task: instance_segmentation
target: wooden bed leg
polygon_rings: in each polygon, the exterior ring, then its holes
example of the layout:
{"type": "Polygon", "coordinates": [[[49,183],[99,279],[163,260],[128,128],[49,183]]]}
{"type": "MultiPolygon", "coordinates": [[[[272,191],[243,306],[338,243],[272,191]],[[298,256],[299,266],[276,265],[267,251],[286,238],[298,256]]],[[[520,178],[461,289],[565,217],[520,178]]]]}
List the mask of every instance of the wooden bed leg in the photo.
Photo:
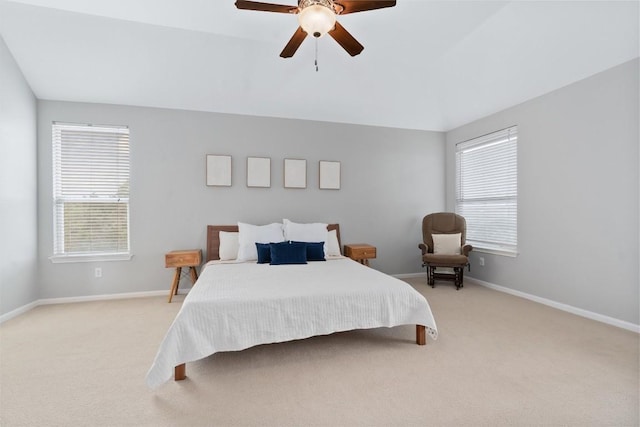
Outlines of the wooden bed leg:
{"type": "Polygon", "coordinates": [[[185,379],[186,377],[186,364],[184,363],[175,367],[174,376],[175,381],[180,381],[185,379]]]}
{"type": "Polygon", "coordinates": [[[426,327],[422,325],[416,325],[416,343],[419,345],[426,345],[426,327]]]}

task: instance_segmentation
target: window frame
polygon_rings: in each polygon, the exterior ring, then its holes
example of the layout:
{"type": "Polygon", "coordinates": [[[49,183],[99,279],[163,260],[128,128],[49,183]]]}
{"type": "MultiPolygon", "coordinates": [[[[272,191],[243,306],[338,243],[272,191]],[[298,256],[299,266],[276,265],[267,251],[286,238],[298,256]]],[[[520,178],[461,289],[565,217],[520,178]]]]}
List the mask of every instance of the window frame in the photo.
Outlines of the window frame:
{"type": "MultiPolygon", "coordinates": [[[[105,261],[127,261],[133,257],[131,249],[130,196],[131,161],[130,154],[130,128],[125,125],[104,125],[77,123],[61,122],[53,121],[51,126],[52,132],[52,217],[53,233],[52,246],[53,254],[48,258],[54,263],[67,263],[105,261]],[[65,142],[61,133],[63,128],[71,129],[80,132],[93,132],[97,135],[101,132],[108,134],[110,129],[114,130],[111,135],[121,133],[126,136],[126,156],[124,160],[119,157],[102,157],[101,159],[117,160],[118,166],[125,165],[126,169],[126,184],[130,187],[126,197],[120,195],[111,197],[103,195],[97,196],[91,196],[95,189],[88,190],[83,194],[71,196],[65,193],[59,181],[62,180],[64,163],[59,154],[62,152],[62,146],[65,142]],[[126,206],[126,250],[104,251],[99,250],[87,251],[65,251],[64,218],[60,219],[59,207],[60,203],[97,203],[122,204],[126,206]],[[61,225],[59,221],[64,221],[61,225]]],[[[118,172],[113,172],[112,176],[116,176],[118,172]]],[[[90,160],[91,154],[86,157],[90,160]]],[[[95,241],[100,242],[100,238],[95,241]]]]}
{"type": "MultiPolygon", "coordinates": [[[[518,180],[518,126],[515,125],[455,144],[455,213],[464,216],[467,221],[467,243],[473,245],[474,251],[512,257],[516,257],[519,253],[518,232],[518,199],[519,195],[518,180]],[[468,181],[462,183],[464,171],[461,170],[463,163],[461,157],[464,153],[475,152],[485,149],[484,154],[490,149],[504,143],[513,145],[501,147],[501,155],[507,154],[498,165],[495,161],[487,166],[498,166],[490,169],[484,168],[480,171],[476,171],[475,183],[481,183],[482,178],[478,176],[487,175],[487,169],[494,173],[499,169],[507,169],[499,177],[502,182],[501,194],[496,194],[498,187],[494,186],[490,189],[483,192],[479,191],[477,185],[472,192],[475,196],[465,197],[463,188],[471,188],[468,181]],[[494,218],[503,220],[510,224],[507,228],[511,231],[505,239],[498,239],[493,243],[487,240],[474,240],[473,235],[474,220],[472,215],[466,216],[462,206],[466,201],[467,211],[474,202],[487,207],[501,208],[506,212],[494,218]],[[509,154],[508,150],[512,149],[513,153],[509,154]]],[[[491,234],[491,226],[486,226],[479,229],[489,236],[496,236],[491,234]]]]}

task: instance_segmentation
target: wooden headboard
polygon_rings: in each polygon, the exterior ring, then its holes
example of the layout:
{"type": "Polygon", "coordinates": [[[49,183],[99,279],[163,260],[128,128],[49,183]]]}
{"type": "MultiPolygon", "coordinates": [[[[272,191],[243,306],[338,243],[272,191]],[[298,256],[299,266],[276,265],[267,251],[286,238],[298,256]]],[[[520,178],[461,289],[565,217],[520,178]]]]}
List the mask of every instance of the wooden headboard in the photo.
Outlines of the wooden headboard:
{"type": "MultiPolygon", "coordinates": [[[[207,228],[206,262],[213,260],[219,260],[219,246],[220,242],[219,235],[219,231],[234,232],[238,232],[238,225],[208,225],[207,228]]],[[[339,224],[328,224],[327,231],[336,230],[337,238],[341,253],[342,253],[342,246],[341,242],[339,224]]]]}

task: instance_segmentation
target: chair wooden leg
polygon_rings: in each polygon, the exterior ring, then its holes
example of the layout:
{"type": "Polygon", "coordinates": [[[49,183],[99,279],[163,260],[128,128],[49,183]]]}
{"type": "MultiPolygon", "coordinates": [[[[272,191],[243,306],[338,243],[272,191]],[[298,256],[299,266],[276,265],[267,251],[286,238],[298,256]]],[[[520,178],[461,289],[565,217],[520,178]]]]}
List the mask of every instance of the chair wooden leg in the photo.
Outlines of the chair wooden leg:
{"type": "Polygon", "coordinates": [[[464,268],[467,266],[449,267],[445,267],[448,271],[444,273],[442,272],[438,272],[437,267],[432,266],[425,263],[423,266],[427,268],[427,284],[433,288],[435,288],[435,280],[436,278],[444,280],[452,280],[455,285],[457,291],[464,286],[463,279],[464,281],[464,268]],[[453,269],[453,274],[449,273],[453,269]]]}

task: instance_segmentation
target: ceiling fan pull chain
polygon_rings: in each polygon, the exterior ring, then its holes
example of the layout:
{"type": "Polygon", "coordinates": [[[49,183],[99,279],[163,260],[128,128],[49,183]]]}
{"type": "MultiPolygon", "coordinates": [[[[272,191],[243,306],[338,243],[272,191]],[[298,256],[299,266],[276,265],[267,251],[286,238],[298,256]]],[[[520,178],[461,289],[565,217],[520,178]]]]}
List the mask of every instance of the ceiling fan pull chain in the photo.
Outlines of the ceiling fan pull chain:
{"type": "Polygon", "coordinates": [[[315,38],[315,64],[316,72],[318,72],[318,38],[315,38]]]}

